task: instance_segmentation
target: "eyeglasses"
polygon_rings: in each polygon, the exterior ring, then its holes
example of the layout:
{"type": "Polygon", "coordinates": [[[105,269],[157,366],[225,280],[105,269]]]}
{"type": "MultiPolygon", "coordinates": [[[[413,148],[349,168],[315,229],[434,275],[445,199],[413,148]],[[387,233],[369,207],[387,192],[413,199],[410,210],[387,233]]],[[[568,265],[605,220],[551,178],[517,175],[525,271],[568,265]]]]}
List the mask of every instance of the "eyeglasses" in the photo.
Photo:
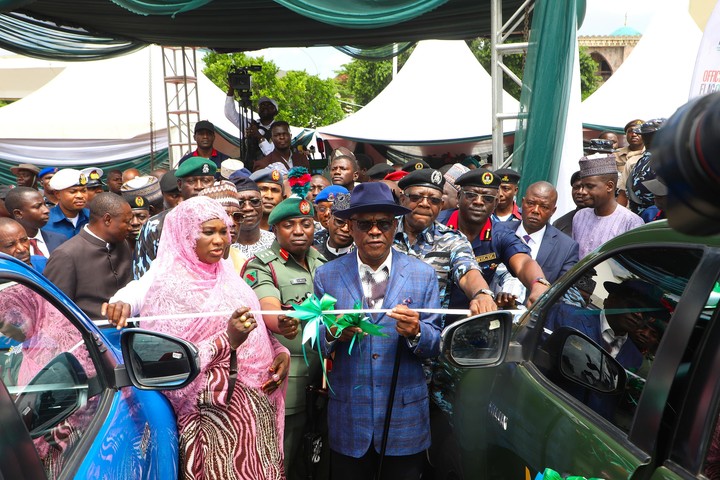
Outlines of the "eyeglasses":
{"type": "Polygon", "coordinates": [[[356,228],[363,232],[369,232],[373,227],[377,227],[381,232],[385,233],[391,230],[394,226],[394,220],[385,219],[375,220],[374,221],[368,220],[360,220],[352,219],[355,223],[356,228]]]}
{"type": "Polygon", "coordinates": [[[244,218],[244,214],[240,212],[233,212],[231,215],[234,221],[237,222],[241,222],[244,218]]]}
{"type": "Polygon", "coordinates": [[[252,198],[248,199],[238,199],[241,209],[245,204],[246,202],[250,204],[253,207],[257,207],[261,205],[262,201],[261,199],[257,198],[252,198]]]}
{"type": "Polygon", "coordinates": [[[344,220],[340,219],[336,217],[332,217],[334,224],[336,227],[337,228],[344,228],[348,226],[348,222],[344,220]]]}
{"type": "Polygon", "coordinates": [[[413,203],[420,203],[423,199],[427,199],[429,203],[436,206],[441,205],[443,201],[441,197],[427,196],[420,195],[416,194],[404,194],[406,198],[407,198],[413,203]]]}
{"type": "Polygon", "coordinates": [[[476,201],[479,197],[483,203],[489,204],[497,200],[497,196],[486,194],[481,194],[465,190],[461,190],[462,194],[471,202],[476,201]]]}

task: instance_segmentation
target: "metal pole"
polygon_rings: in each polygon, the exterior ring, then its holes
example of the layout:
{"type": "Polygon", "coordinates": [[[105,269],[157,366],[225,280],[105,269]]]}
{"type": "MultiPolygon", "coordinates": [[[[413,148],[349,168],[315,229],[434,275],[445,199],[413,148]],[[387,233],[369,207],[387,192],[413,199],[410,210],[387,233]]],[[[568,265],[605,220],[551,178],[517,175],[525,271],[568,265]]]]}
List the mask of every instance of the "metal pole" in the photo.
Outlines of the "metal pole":
{"type": "Polygon", "coordinates": [[[502,163],[503,145],[503,120],[497,115],[503,111],[503,104],[502,100],[503,86],[503,80],[502,71],[500,65],[502,55],[498,50],[498,41],[502,34],[501,30],[502,22],[502,0],[491,0],[491,64],[492,106],[492,160],[493,169],[499,168],[502,163]]]}

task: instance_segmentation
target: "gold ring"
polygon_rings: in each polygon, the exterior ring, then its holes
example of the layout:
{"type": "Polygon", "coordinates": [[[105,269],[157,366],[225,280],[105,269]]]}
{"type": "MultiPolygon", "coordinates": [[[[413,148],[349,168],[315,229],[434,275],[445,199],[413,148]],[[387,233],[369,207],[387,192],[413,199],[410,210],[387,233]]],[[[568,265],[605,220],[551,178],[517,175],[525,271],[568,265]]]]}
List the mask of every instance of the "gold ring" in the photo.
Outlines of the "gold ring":
{"type": "Polygon", "coordinates": [[[244,314],[240,316],[239,320],[241,321],[245,321],[247,320],[247,316],[244,314]]]}
{"type": "Polygon", "coordinates": [[[250,321],[246,321],[244,324],[245,329],[246,328],[249,328],[251,326],[251,322],[250,321]]]}
{"type": "Polygon", "coordinates": [[[276,382],[277,386],[280,386],[282,382],[282,380],[279,380],[276,382]]]}

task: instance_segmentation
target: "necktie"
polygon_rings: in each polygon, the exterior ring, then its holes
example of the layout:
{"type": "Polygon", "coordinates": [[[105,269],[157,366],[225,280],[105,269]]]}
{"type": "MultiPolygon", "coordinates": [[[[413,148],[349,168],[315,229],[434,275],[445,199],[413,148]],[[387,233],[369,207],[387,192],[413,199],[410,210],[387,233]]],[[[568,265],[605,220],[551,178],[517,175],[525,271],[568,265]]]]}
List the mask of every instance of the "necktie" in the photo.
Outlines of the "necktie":
{"type": "Polygon", "coordinates": [[[531,240],[531,236],[527,234],[526,233],[523,237],[524,242],[529,245],[529,244],[531,240]]]}
{"type": "Polygon", "coordinates": [[[367,299],[368,305],[371,308],[381,305],[385,295],[389,276],[387,273],[388,272],[387,267],[383,267],[382,272],[383,275],[379,275],[383,278],[381,281],[376,281],[374,276],[370,271],[366,271],[364,275],[364,282],[370,286],[370,295],[367,299]]]}
{"type": "Polygon", "coordinates": [[[29,241],[33,251],[33,255],[37,255],[45,257],[44,256],[44,255],[40,249],[38,248],[37,239],[33,238],[30,238],[29,241]]]}

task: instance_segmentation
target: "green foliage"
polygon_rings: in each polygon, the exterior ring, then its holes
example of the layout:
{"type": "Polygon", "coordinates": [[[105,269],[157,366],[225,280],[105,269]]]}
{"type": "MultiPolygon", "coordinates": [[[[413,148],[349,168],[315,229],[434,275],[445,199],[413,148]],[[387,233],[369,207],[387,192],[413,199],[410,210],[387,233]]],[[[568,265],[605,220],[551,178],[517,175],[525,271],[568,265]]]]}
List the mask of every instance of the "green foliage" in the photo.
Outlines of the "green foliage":
{"type": "Polygon", "coordinates": [[[596,74],[599,68],[598,64],[591,56],[588,51],[587,47],[580,47],[579,50],[580,75],[582,100],[584,100],[598,89],[601,84],[602,77],[596,74]]]}
{"type": "MultiPolygon", "coordinates": [[[[335,80],[341,97],[345,101],[357,105],[356,110],[370,102],[392,81],[392,60],[373,61],[354,59],[343,65],[335,80]]],[[[400,54],[398,58],[398,72],[400,70],[414,49],[414,47],[400,54]]]]}
{"type": "Polygon", "coordinates": [[[14,100],[0,100],[0,107],[2,107],[10,104],[13,103],[14,100]]]}
{"type": "Polygon", "coordinates": [[[332,80],[323,80],[316,76],[302,71],[290,71],[278,79],[277,92],[275,96],[281,106],[281,111],[278,117],[282,117],[292,125],[314,128],[339,121],[345,116],[336,95],[337,90],[332,80]]]}
{"type": "MultiPolygon", "coordinates": [[[[579,52],[581,91],[583,101],[599,87],[601,79],[596,73],[599,67],[597,63],[590,55],[586,47],[580,47],[579,52]]],[[[468,43],[471,49],[478,60],[489,73],[490,70],[491,53],[490,50],[490,39],[486,38],[477,38],[468,43]]],[[[519,54],[505,55],[503,58],[503,63],[522,80],[525,53],[519,54]]],[[[520,87],[503,72],[503,79],[504,89],[516,99],[520,100],[520,87]]],[[[520,38],[515,39],[511,39],[510,42],[519,42],[524,41],[520,38]]]]}
{"type": "Polygon", "coordinates": [[[335,83],[331,80],[323,80],[316,76],[298,71],[288,71],[281,77],[279,68],[271,61],[267,61],[262,57],[250,57],[243,53],[223,54],[210,52],[203,59],[206,66],[203,71],[217,86],[227,92],[228,86],[227,81],[228,73],[232,68],[240,66],[261,65],[263,69],[259,72],[252,72],[252,98],[256,99],[263,95],[276,99],[279,104],[278,120],[284,120],[295,126],[312,128],[337,122],[344,117],[338,98],[336,98],[337,90],[335,83]]]}

